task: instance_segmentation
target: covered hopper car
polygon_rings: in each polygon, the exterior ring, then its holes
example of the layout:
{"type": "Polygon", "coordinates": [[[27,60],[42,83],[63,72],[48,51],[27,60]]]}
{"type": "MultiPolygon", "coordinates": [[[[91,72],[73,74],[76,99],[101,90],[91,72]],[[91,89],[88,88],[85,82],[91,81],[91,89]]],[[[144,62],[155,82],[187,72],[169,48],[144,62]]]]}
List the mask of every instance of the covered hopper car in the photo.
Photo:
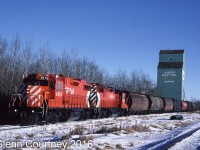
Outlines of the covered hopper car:
{"type": "Polygon", "coordinates": [[[143,113],[148,113],[149,107],[150,106],[150,102],[147,96],[145,95],[138,94],[132,93],[128,92],[130,93],[127,93],[126,98],[127,96],[126,101],[126,103],[130,114],[143,113]]]}
{"type": "Polygon", "coordinates": [[[174,103],[173,99],[164,98],[165,105],[164,110],[164,112],[172,112],[174,108],[174,103]]]}
{"type": "Polygon", "coordinates": [[[150,101],[150,111],[155,112],[162,112],[163,111],[165,106],[164,105],[164,100],[162,98],[158,97],[148,96],[150,101]]]}

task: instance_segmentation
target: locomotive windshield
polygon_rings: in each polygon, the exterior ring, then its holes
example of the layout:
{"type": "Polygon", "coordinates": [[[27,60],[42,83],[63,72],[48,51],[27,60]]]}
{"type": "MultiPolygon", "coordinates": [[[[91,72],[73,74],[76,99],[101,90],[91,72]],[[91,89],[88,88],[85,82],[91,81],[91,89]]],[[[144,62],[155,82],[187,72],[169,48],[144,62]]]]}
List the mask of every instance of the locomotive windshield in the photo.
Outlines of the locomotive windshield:
{"type": "Polygon", "coordinates": [[[37,85],[44,86],[48,86],[48,80],[43,78],[44,79],[38,79],[36,75],[34,74],[29,75],[27,78],[26,77],[23,81],[23,83],[26,85],[37,85]]]}
{"type": "Polygon", "coordinates": [[[24,83],[26,85],[37,85],[44,86],[48,86],[48,81],[46,80],[25,80],[24,83]]]}

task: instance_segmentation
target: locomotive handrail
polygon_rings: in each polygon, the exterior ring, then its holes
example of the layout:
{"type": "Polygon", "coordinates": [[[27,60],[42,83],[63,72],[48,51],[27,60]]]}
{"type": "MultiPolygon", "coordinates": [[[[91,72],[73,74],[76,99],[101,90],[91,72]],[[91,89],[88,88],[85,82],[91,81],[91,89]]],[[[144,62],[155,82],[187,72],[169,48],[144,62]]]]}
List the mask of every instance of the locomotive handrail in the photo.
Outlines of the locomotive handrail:
{"type": "Polygon", "coordinates": [[[12,94],[11,96],[11,100],[9,104],[9,109],[11,105],[11,102],[13,107],[15,102],[18,96],[19,99],[21,104],[21,97],[23,97],[23,95],[21,94],[12,94]],[[17,96],[17,97],[16,98],[16,96],[17,96]]]}
{"type": "Polygon", "coordinates": [[[13,96],[17,96],[21,95],[22,97],[22,94],[11,94],[11,96],[15,95],[13,96]]]}

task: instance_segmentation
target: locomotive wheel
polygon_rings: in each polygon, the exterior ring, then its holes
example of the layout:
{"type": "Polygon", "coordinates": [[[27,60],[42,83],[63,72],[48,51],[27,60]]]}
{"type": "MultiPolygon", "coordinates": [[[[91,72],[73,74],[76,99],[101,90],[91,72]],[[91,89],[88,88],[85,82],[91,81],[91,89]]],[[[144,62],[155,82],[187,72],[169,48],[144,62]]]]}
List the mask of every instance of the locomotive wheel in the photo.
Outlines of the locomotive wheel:
{"type": "Polygon", "coordinates": [[[100,118],[104,118],[105,115],[103,110],[100,114],[100,118]]]}
{"type": "Polygon", "coordinates": [[[82,112],[84,113],[83,118],[83,120],[86,120],[90,118],[90,112],[86,111],[82,112]]]}
{"type": "Polygon", "coordinates": [[[39,118],[38,114],[31,114],[23,112],[24,113],[21,113],[20,117],[21,119],[20,124],[23,125],[32,125],[40,123],[39,122],[39,118]]]}
{"type": "Polygon", "coordinates": [[[28,117],[27,120],[28,124],[34,125],[35,124],[39,124],[39,117],[37,113],[33,114],[30,114],[26,117],[28,117]]]}
{"type": "Polygon", "coordinates": [[[110,117],[112,116],[112,113],[109,109],[107,112],[107,115],[105,116],[110,117]]]}
{"type": "Polygon", "coordinates": [[[66,111],[64,112],[66,120],[64,121],[67,121],[69,119],[70,115],[70,111],[66,111]]]}
{"type": "Polygon", "coordinates": [[[35,115],[33,114],[28,114],[27,117],[27,122],[30,126],[31,125],[35,124],[35,115]]]}
{"type": "Polygon", "coordinates": [[[23,112],[20,114],[20,125],[27,125],[28,124],[27,121],[27,113],[23,112]]]}
{"type": "Polygon", "coordinates": [[[61,112],[60,121],[60,122],[64,122],[67,121],[67,114],[66,116],[65,112],[61,112]]]}
{"type": "Polygon", "coordinates": [[[47,113],[44,119],[45,123],[48,123],[46,124],[51,123],[50,121],[50,117],[49,113],[47,113]]]}
{"type": "Polygon", "coordinates": [[[91,118],[91,112],[86,110],[85,110],[82,112],[81,113],[80,119],[82,120],[86,120],[91,118]]]}
{"type": "Polygon", "coordinates": [[[40,115],[36,114],[34,116],[34,124],[39,124],[39,116],[40,115]]]}
{"type": "Polygon", "coordinates": [[[58,118],[56,114],[52,113],[50,113],[48,119],[49,117],[49,123],[53,123],[53,124],[59,121],[58,120],[57,118],[58,118]]]}
{"type": "Polygon", "coordinates": [[[11,113],[13,114],[10,114],[9,119],[11,124],[20,124],[21,123],[20,119],[21,120],[20,114],[16,113],[18,114],[15,113],[11,113]]]}

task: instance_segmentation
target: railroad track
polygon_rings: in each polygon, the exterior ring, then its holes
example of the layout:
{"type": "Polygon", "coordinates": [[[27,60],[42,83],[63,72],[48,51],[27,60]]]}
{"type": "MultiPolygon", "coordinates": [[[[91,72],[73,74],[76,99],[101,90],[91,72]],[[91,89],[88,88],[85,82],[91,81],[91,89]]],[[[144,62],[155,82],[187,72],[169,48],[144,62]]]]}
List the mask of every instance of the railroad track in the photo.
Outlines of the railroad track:
{"type": "MultiPolygon", "coordinates": [[[[4,131],[15,130],[28,128],[32,129],[30,128],[36,128],[40,129],[41,128],[42,130],[43,126],[44,125],[51,125],[49,124],[45,124],[35,125],[31,125],[21,126],[20,124],[16,124],[14,125],[0,125],[0,132],[4,131]]],[[[107,121],[108,122],[104,125],[110,125],[114,124],[113,121],[114,118],[115,120],[114,116],[113,118],[106,118],[104,120],[106,119],[107,121]]],[[[95,121],[101,121],[101,118],[100,120],[94,119],[89,119],[86,121],[94,121],[94,124],[93,122],[94,126],[96,123],[95,121]]],[[[77,121],[68,121],[68,123],[72,122],[76,122],[77,121]]],[[[77,122],[78,123],[82,124],[81,123],[81,122],[77,122]]]]}
{"type": "MultiPolygon", "coordinates": [[[[147,144],[139,148],[139,150],[149,150],[147,149],[156,150],[166,150],[173,146],[182,140],[190,136],[199,130],[200,130],[200,124],[198,121],[196,124],[190,125],[186,127],[184,127],[180,130],[181,129],[174,130],[176,131],[171,131],[174,133],[170,133],[168,137],[167,135],[166,138],[164,138],[159,141],[154,142],[149,144],[147,144]]],[[[200,149],[200,145],[199,147],[196,149],[200,149]]]]}
{"type": "Polygon", "coordinates": [[[4,126],[0,126],[0,132],[3,131],[15,130],[20,129],[28,128],[37,127],[37,125],[27,126],[19,126],[21,125],[17,126],[7,125],[2,125],[4,126]]]}

